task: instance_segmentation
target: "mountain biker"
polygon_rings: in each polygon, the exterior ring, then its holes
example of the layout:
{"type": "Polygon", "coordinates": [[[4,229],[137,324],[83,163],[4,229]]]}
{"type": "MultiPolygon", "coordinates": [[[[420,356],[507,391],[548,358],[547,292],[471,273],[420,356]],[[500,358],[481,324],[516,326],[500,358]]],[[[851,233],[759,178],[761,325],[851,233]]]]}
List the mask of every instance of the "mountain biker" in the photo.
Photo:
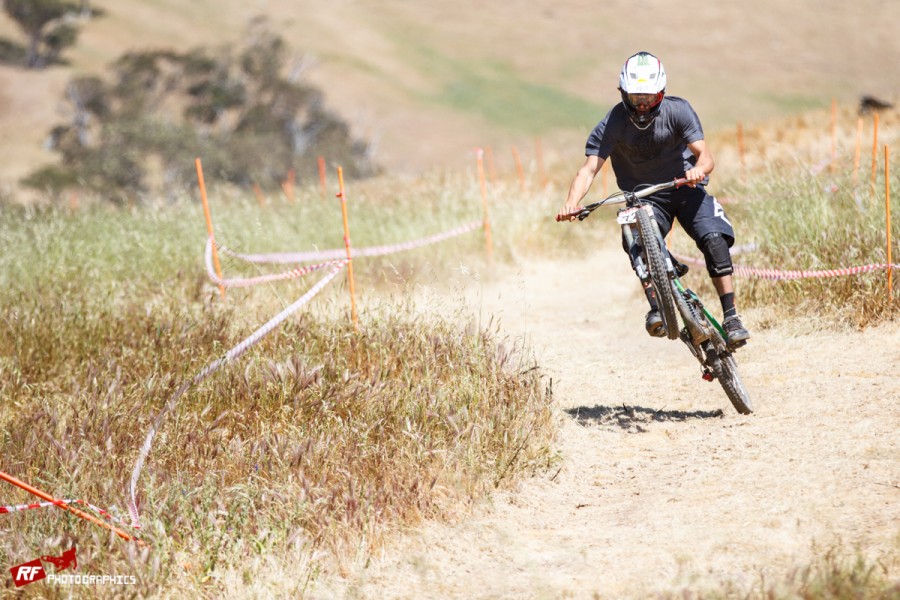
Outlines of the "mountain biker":
{"type": "MultiPolygon", "coordinates": [[[[704,255],[707,269],[721,302],[724,314],[723,325],[730,342],[745,342],[750,336],[736,311],[730,248],[734,242],[734,231],[721,205],[704,190],[716,163],[705,141],[699,118],[686,100],[665,94],[667,79],[663,65],[657,57],[647,52],[640,52],[627,59],[621,71],[619,86],[622,102],[614,106],[593,130],[586,143],[586,159],[572,181],[565,203],[556,217],[561,220],[571,220],[605,161],[609,158],[620,189],[633,191],[643,184],[657,184],[684,177],[689,182],[687,186],[651,195],[644,199],[652,204],[655,216],[663,236],[667,235],[676,218],[704,255]]],[[[649,285],[644,289],[651,307],[645,318],[645,328],[651,336],[663,338],[666,334],[653,291],[649,285]]],[[[675,262],[680,274],[686,273],[687,267],[675,262]]]]}

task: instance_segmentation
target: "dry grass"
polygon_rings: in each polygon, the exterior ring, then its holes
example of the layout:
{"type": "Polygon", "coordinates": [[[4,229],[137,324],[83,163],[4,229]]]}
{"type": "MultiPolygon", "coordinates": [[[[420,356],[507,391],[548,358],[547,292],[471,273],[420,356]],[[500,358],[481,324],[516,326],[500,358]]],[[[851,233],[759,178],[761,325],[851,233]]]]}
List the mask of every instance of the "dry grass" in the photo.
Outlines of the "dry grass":
{"type": "MultiPolygon", "coordinates": [[[[551,462],[554,430],[549,389],[527,348],[461,313],[421,312],[400,292],[397,302],[366,306],[359,332],[350,325],[344,298],[333,289],[314,302],[321,304],[270,335],[244,357],[188,393],[162,427],[139,484],[140,508],[148,548],[140,550],[53,508],[8,515],[1,522],[0,560],[11,565],[78,546],[79,569],[86,573],[134,575],[139,583],[126,594],[219,597],[230,594],[301,595],[322,568],[339,568],[379,547],[392,530],[425,518],[452,518],[481,496],[551,462]],[[264,580],[269,569],[286,578],[264,580]]],[[[131,468],[153,417],[176,389],[289,301],[290,290],[231,291],[225,304],[205,280],[200,261],[203,222],[197,206],[182,201],[165,207],[116,210],[99,204],[70,214],[66,209],[5,206],[0,238],[9,250],[0,260],[2,307],[0,333],[1,452],[4,470],[59,497],[85,499],[123,517],[131,468]]],[[[243,250],[330,248],[341,233],[320,225],[326,204],[311,191],[296,206],[278,202],[264,209],[240,197],[216,203],[220,238],[243,250]]],[[[399,241],[459,224],[471,191],[463,185],[429,198],[387,199],[361,189],[352,201],[358,242],[399,241]]],[[[411,280],[424,271],[437,279],[462,262],[484,269],[478,235],[409,254],[398,267],[386,259],[360,264],[358,278],[378,284],[378,271],[390,268],[411,280]]],[[[27,495],[4,484],[3,503],[29,502],[27,495]]],[[[66,588],[37,585],[29,592],[64,596],[66,588]]],[[[498,237],[499,259],[510,254],[506,249],[512,231],[498,237]]],[[[98,587],[87,592],[100,598],[108,591],[98,587]]]]}

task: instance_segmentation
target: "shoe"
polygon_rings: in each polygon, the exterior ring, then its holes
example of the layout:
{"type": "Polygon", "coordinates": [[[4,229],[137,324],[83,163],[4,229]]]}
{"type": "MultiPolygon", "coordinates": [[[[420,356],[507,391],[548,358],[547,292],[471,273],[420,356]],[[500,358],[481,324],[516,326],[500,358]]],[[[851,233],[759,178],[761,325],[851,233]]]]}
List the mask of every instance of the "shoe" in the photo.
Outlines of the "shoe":
{"type": "Polygon", "coordinates": [[[649,335],[653,337],[666,337],[666,331],[660,314],[658,309],[654,308],[647,313],[645,320],[645,327],[649,335]]]}
{"type": "Polygon", "coordinates": [[[689,266],[677,260],[674,256],[670,255],[673,265],[674,270],[676,277],[681,278],[689,272],[689,266]]]}
{"type": "Polygon", "coordinates": [[[723,329],[725,330],[727,337],[727,341],[729,345],[743,345],[750,337],[750,333],[743,325],[738,314],[725,319],[723,323],[723,329]]]}

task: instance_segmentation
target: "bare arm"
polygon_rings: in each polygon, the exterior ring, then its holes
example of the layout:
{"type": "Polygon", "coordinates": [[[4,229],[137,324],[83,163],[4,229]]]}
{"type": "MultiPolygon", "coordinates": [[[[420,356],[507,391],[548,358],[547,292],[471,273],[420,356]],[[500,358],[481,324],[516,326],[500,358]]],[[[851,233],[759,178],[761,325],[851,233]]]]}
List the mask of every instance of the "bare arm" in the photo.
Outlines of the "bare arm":
{"type": "MultiPolygon", "coordinates": [[[[571,184],[565,203],[558,213],[557,217],[560,218],[575,212],[578,208],[579,204],[589,190],[597,174],[600,170],[605,161],[597,156],[587,156],[585,161],[576,174],[571,184]]],[[[576,218],[573,216],[565,220],[573,221],[576,218]]]]}
{"type": "Polygon", "coordinates": [[[702,139],[687,145],[697,160],[695,166],[685,172],[685,177],[691,183],[692,187],[701,181],[715,169],[715,162],[711,152],[702,139]]]}

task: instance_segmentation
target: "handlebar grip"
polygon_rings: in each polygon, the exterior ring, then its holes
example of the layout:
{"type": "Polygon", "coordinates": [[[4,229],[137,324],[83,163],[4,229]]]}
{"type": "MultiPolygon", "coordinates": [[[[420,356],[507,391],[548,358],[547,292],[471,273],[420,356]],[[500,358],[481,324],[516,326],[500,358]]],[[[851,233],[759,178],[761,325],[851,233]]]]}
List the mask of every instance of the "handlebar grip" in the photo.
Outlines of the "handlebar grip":
{"type": "Polygon", "coordinates": [[[585,212],[584,207],[576,211],[562,216],[558,214],[555,218],[557,222],[567,221],[571,217],[575,217],[580,219],[578,220],[583,220],[584,217],[580,216],[585,212]]]}

